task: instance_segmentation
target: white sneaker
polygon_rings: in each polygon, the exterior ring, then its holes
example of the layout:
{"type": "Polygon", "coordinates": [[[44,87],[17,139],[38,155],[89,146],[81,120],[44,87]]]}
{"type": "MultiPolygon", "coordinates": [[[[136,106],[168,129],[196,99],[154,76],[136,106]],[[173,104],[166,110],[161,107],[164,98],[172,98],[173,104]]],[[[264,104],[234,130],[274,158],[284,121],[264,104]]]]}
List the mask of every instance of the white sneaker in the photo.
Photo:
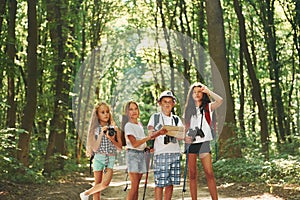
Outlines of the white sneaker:
{"type": "Polygon", "coordinates": [[[81,195],[80,196],[81,200],[88,200],[89,198],[89,196],[84,194],[84,192],[83,192],[79,194],[81,195]]]}

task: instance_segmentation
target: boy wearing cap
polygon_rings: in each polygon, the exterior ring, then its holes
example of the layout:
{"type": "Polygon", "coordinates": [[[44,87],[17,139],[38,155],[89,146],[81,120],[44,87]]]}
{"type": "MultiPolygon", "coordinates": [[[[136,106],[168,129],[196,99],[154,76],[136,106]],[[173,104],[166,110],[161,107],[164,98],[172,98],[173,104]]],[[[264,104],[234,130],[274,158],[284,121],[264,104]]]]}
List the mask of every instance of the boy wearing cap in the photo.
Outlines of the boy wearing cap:
{"type": "Polygon", "coordinates": [[[172,114],[172,110],[176,102],[176,98],[171,91],[163,91],[158,99],[158,103],[161,108],[161,112],[153,114],[150,118],[148,125],[149,134],[153,138],[155,138],[154,145],[154,169],[155,191],[155,200],[162,200],[164,187],[165,188],[164,195],[164,199],[171,200],[173,191],[173,185],[179,185],[181,176],[180,157],[180,148],[179,143],[177,138],[166,135],[167,131],[166,129],[162,128],[164,125],[183,126],[182,122],[178,116],[172,114]]]}

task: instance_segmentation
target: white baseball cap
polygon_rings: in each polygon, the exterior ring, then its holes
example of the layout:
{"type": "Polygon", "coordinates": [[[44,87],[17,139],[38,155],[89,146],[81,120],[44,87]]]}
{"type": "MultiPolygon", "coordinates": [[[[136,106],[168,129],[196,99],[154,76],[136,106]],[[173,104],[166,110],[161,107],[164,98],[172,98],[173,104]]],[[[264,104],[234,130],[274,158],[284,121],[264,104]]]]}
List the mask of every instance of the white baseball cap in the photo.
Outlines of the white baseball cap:
{"type": "Polygon", "coordinates": [[[176,101],[176,97],[173,95],[172,91],[163,91],[160,95],[158,99],[158,102],[160,102],[163,97],[170,97],[174,100],[172,101],[176,101]]]}

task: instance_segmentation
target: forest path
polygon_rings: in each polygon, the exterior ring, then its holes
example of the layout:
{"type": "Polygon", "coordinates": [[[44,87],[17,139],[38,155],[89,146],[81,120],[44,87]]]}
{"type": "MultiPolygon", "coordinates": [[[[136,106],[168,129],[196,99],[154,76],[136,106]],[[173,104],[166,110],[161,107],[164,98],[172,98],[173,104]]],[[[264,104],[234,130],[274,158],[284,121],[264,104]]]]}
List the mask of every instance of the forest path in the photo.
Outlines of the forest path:
{"type": "MultiPolygon", "coordinates": [[[[87,173],[76,173],[61,180],[55,184],[18,184],[0,180],[0,200],[20,200],[18,199],[27,200],[79,200],[79,193],[92,186],[93,181],[93,177],[87,173]]],[[[220,200],[251,200],[255,199],[264,200],[293,200],[300,199],[300,186],[270,186],[265,184],[241,183],[223,183],[219,180],[217,180],[218,192],[220,200]]],[[[126,174],[124,170],[115,170],[112,181],[109,187],[101,193],[101,200],[125,200],[130,187],[130,183],[129,178],[126,182],[126,174]],[[128,184],[128,189],[124,191],[127,182],[128,184]]],[[[205,181],[201,176],[198,186],[198,199],[205,200],[211,199],[205,181]]],[[[154,200],[154,187],[153,172],[150,170],[145,199],[150,200],[154,200]]],[[[172,200],[182,200],[182,189],[183,181],[180,186],[174,186],[174,188],[172,200]]],[[[143,198],[145,176],[143,176],[140,186],[139,195],[139,199],[143,198]]],[[[191,200],[189,193],[189,185],[187,181],[186,186],[186,191],[184,194],[184,200],[191,200]]]]}

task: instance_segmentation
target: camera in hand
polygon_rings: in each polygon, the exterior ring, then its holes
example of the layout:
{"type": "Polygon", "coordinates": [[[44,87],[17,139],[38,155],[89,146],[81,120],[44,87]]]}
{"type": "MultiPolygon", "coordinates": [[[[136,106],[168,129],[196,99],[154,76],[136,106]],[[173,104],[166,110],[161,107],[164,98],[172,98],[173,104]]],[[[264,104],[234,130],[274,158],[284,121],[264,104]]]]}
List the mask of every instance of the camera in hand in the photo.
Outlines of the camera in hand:
{"type": "Polygon", "coordinates": [[[117,133],[116,132],[114,128],[114,126],[109,126],[106,132],[105,130],[104,133],[107,134],[107,132],[109,136],[113,136],[117,133]]]}
{"type": "Polygon", "coordinates": [[[167,144],[171,142],[174,143],[178,142],[177,141],[175,137],[166,135],[164,138],[164,144],[167,144]]]}
{"type": "Polygon", "coordinates": [[[205,135],[203,131],[201,130],[203,129],[200,129],[197,127],[194,128],[196,129],[189,129],[188,136],[191,136],[194,142],[196,139],[195,140],[196,136],[200,136],[202,139],[205,135]]]}

